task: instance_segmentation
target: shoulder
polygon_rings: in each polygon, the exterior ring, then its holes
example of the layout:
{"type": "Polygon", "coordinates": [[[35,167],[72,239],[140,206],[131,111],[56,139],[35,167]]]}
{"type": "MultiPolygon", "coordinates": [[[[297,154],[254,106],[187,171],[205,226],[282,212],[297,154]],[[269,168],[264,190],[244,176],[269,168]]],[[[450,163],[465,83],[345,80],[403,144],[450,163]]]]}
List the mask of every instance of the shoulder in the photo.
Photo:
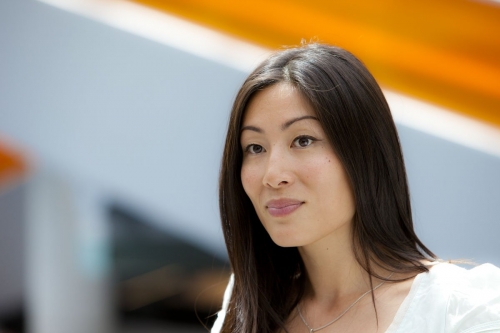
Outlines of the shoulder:
{"type": "Polygon", "coordinates": [[[484,264],[468,269],[463,268],[453,264],[445,263],[441,263],[432,268],[428,273],[424,273],[426,281],[424,282],[427,284],[435,284],[446,287],[445,289],[450,291],[468,294],[486,291],[500,291],[500,269],[492,264],[484,264]]]}
{"type": "Polygon", "coordinates": [[[452,264],[440,263],[431,268],[428,273],[419,274],[416,278],[406,304],[404,318],[399,326],[398,332],[403,332],[399,329],[409,328],[415,325],[423,325],[426,332],[500,332],[500,269],[490,264],[481,265],[468,270],[452,264]]]}
{"type": "Polygon", "coordinates": [[[496,332],[500,332],[500,269],[490,264],[484,264],[468,270],[457,267],[457,269],[449,270],[453,275],[449,277],[451,279],[452,287],[449,297],[447,307],[447,323],[449,327],[458,332],[480,332],[488,330],[497,329],[496,332]]]}

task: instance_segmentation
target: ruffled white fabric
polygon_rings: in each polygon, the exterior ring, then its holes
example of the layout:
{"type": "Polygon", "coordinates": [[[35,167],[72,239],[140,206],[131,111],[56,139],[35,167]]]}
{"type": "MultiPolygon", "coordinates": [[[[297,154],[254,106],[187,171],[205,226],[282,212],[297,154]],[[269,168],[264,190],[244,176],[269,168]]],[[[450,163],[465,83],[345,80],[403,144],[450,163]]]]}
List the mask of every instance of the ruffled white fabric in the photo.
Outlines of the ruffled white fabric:
{"type": "Polygon", "coordinates": [[[452,264],[442,263],[433,267],[429,273],[422,273],[415,278],[410,292],[402,304],[386,333],[415,333],[419,332],[434,333],[459,333],[500,332],[500,269],[490,264],[484,264],[468,270],[452,264]]]}
{"type": "MultiPolygon", "coordinates": [[[[484,264],[468,270],[452,264],[440,263],[431,268],[430,272],[417,275],[409,293],[401,305],[392,323],[385,333],[479,333],[483,332],[492,333],[500,333],[500,269],[490,264],[484,264]]],[[[234,282],[232,275],[224,295],[223,306],[210,333],[219,333],[226,313],[234,282]]]]}

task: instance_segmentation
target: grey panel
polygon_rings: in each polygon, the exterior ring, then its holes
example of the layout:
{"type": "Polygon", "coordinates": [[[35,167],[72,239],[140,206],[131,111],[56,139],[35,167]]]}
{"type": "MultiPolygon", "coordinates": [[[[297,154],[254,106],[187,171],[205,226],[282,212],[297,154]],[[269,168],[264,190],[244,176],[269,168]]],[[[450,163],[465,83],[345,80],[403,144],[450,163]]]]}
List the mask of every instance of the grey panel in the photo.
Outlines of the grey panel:
{"type": "Polygon", "coordinates": [[[469,259],[479,263],[490,262],[500,266],[500,243],[498,239],[500,232],[500,158],[471,149],[403,126],[398,126],[404,151],[412,198],[415,229],[427,246],[443,259],[469,259]]]}
{"type": "Polygon", "coordinates": [[[24,287],[24,273],[25,241],[24,232],[26,215],[25,211],[26,189],[24,183],[13,185],[6,188],[4,187],[0,189],[0,287],[0,317],[11,314],[12,312],[19,311],[23,303],[24,287]]]}

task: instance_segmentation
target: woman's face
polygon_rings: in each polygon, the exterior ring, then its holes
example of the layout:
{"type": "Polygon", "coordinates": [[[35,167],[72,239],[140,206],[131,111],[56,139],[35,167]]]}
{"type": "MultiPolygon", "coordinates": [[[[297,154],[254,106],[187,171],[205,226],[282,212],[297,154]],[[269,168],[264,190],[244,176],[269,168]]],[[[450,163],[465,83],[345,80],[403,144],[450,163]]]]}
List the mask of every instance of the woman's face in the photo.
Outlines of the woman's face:
{"type": "Polygon", "coordinates": [[[241,172],[241,178],[244,189],[251,201],[261,222],[275,243],[280,246],[306,246],[347,228],[350,232],[355,206],[351,187],[343,167],[336,155],[310,105],[293,86],[281,82],[259,92],[251,99],[244,116],[241,134],[241,146],[244,154],[241,172]]]}

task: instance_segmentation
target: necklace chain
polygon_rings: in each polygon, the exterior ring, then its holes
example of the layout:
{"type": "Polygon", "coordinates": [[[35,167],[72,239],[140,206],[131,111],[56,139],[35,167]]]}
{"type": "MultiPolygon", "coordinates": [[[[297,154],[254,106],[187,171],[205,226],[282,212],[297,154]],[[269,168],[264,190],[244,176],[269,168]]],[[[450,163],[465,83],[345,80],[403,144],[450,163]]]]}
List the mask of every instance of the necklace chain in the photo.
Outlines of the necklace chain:
{"type": "Polygon", "coordinates": [[[355,305],[364,297],[368,294],[374,291],[380,287],[385,283],[387,279],[391,278],[394,273],[393,271],[383,282],[382,282],[373,288],[364,293],[357,299],[338,316],[331,321],[324,325],[318,328],[311,328],[303,316],[300,309],[300,307],[298,304],[297,307],[298,313],[301,319],[305,325],[309,330],[309,333],[313,333],[317,331],[321,330],[331,325],[337,321],[341,318],[355,305]]]}

